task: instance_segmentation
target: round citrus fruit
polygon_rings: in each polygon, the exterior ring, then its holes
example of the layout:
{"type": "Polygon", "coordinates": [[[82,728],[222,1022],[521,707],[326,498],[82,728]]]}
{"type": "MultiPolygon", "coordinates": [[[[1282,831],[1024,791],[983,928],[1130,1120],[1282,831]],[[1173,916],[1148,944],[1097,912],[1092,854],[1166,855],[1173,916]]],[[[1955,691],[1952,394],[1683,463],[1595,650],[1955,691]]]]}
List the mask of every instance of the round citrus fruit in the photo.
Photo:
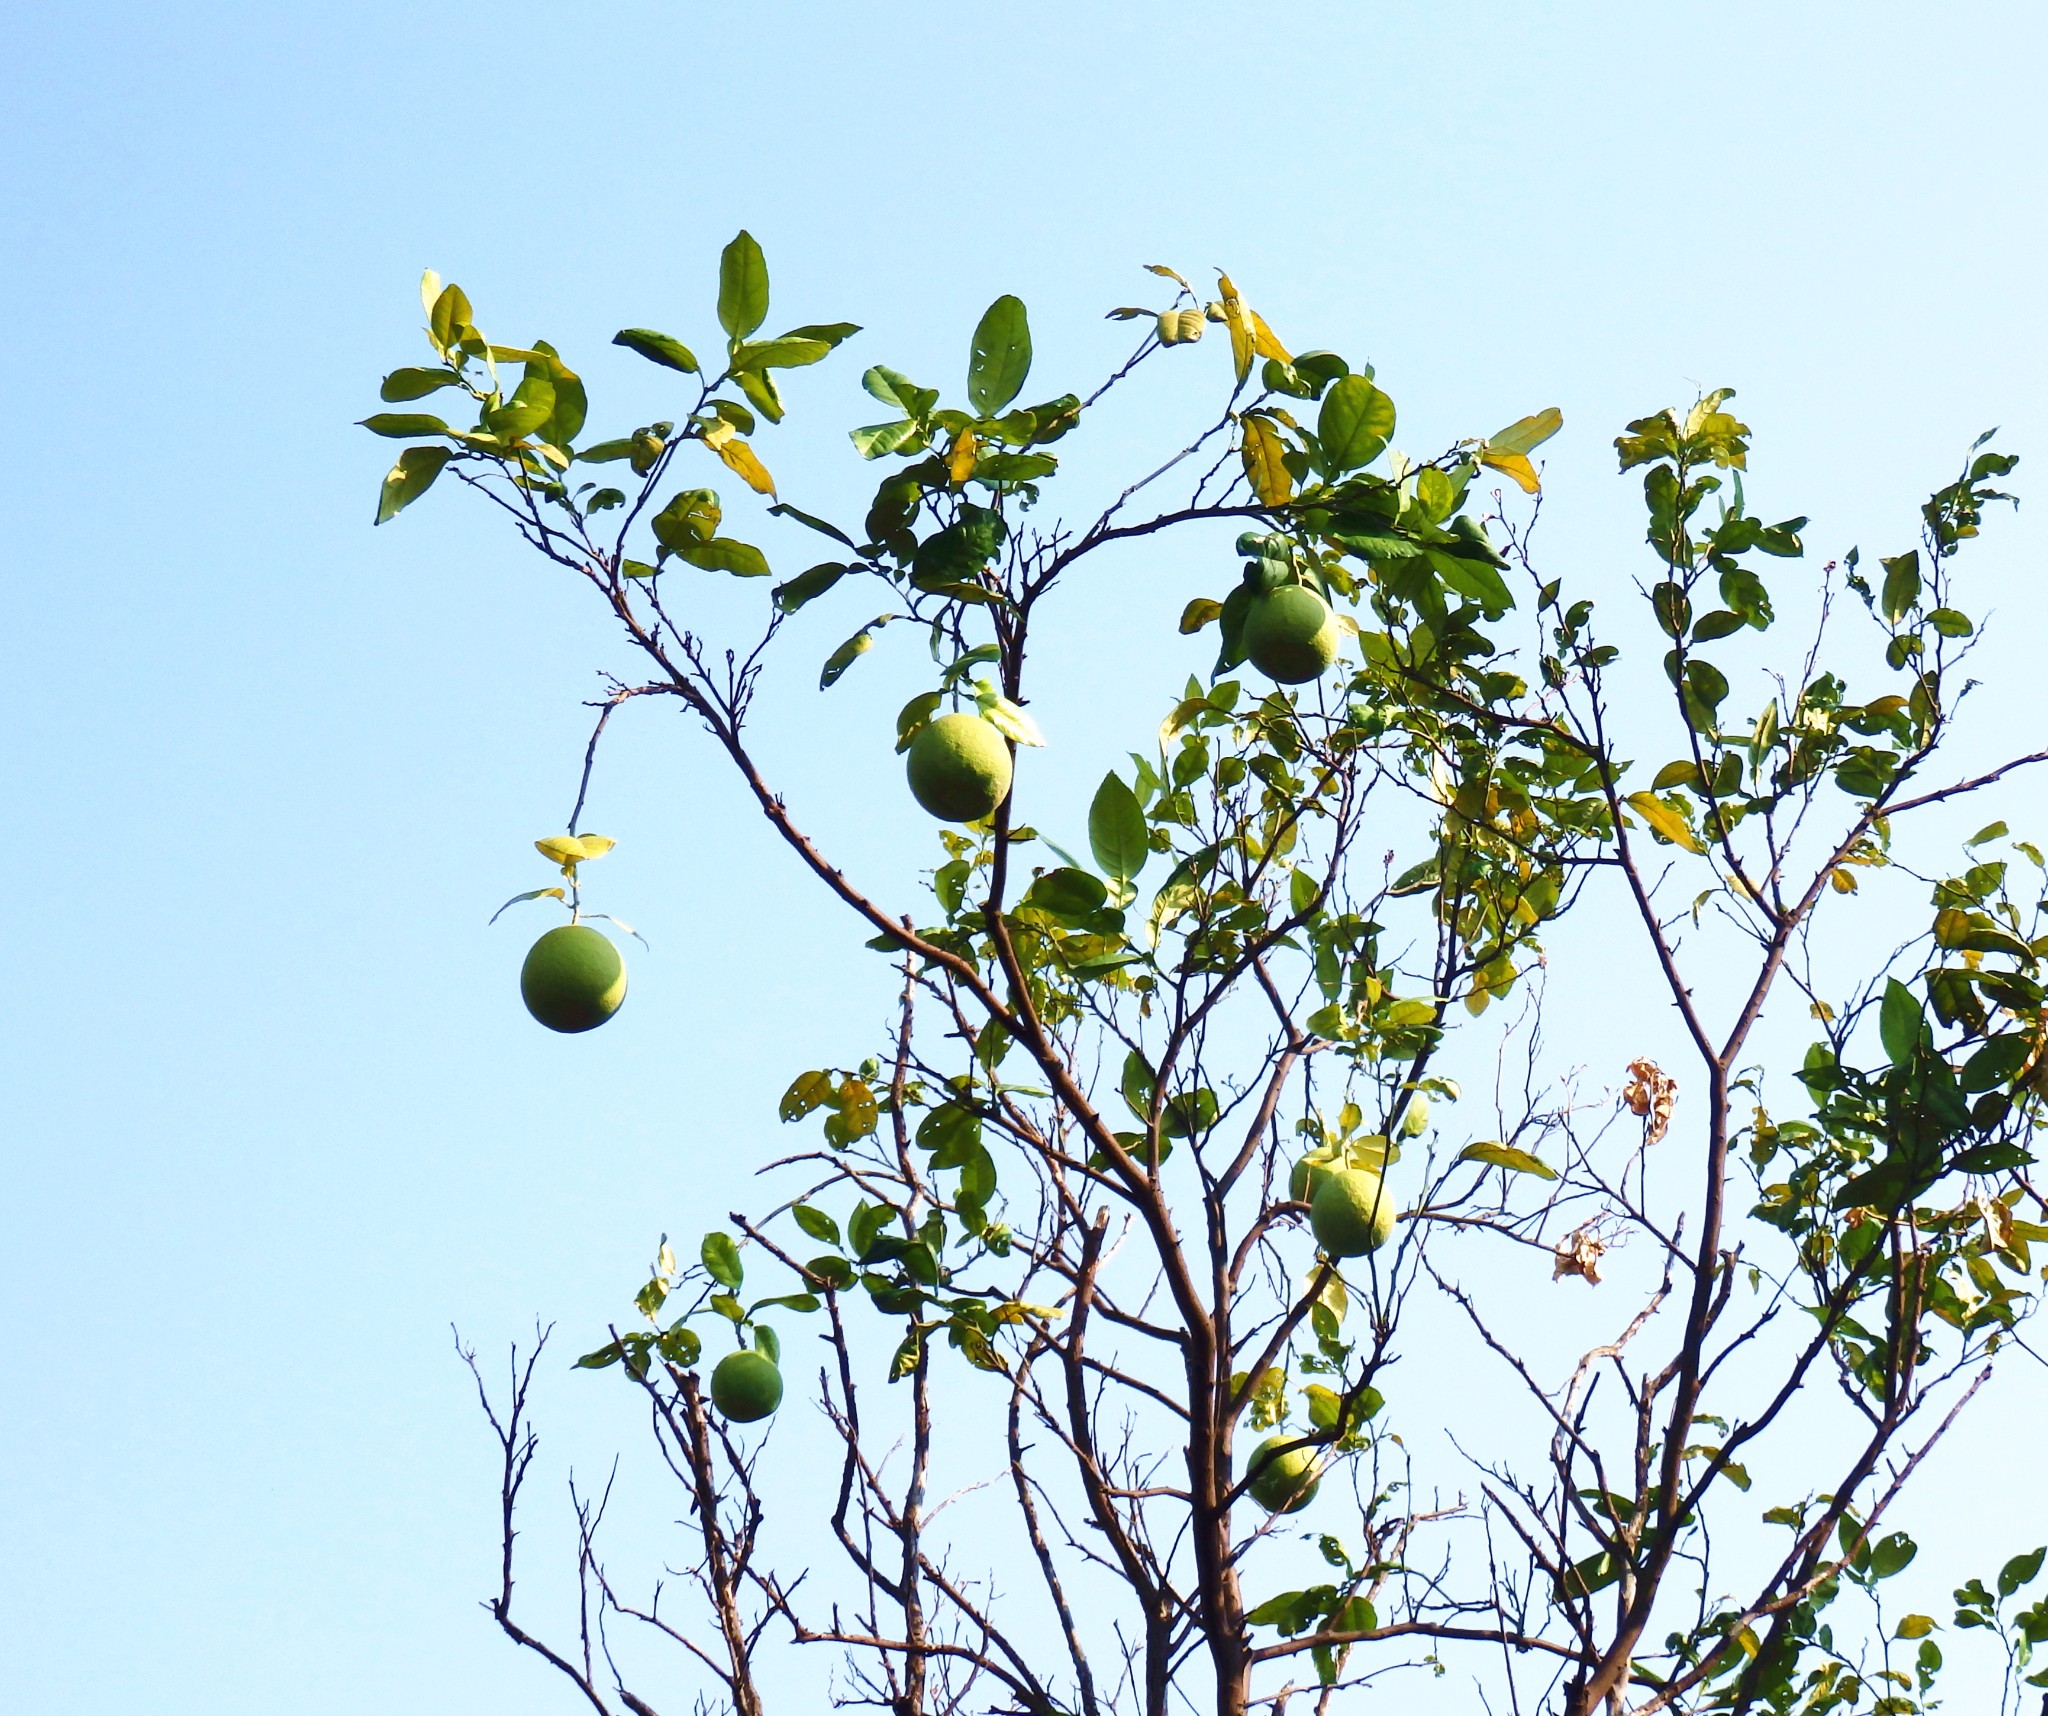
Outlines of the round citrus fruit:
{"type": "Polygon", "coordinates": [[[1267,1438],[1254,1449],[1247,1467],[1249,1478],[1246,1494],[1269,1513],[1295,1513],[1306,1507],[1313,1499],[1320,1484],[1320,1465],[1317,1448],[1304,1446],[1287,1447],[1301,1439],[1288,1433],[1267,1438]]]}
{"type": "Polygon", "coordinates": [[[1335,1258],[1363,1256],[1380,1249],[1392,1235],[1397,1218],[1392,1197],[1384,1189],[1380,1176],[1365,1170],[1347,1169],[1325,1176],[1311,1198],[1310,1221],[1314,1235],[1326,1253],[1335,1258]]]}
{"type": "Polygon", "coordinates": [[[586,925],[572,924],[549,930],[531,947],[522,967],[520,985],[525,1006],[536,1020],[558,1033],[581,1033],[603,1024],[619,1009],[627,989],[627,974],[619,951],[607,937],[586,925]]]}
{"type": "Polygon", "coordinates": [[[1343,634],[1333,612],[1319,594],[1301,585],[1288,585],[1253,599],[1244,621],[1240,642],[1246,657],[1270,678],[1283,683],[1303,683],[1320,677],[1337,659],[1343,634]]]}
{"type": "Polygon", "coordinates": [[[1009,793],[1012,776],[1012,759],[1007,741],[994,725],[979,716],[956,713],[934,719],[919,731],[907,751],[907,775],[912,794],[923,808],[939,820],[963,823],[987,818],[1009,793]]]}
{"type": "Polygon", "coordinates": [[[1341,1170],[1342,1163],[1334,1152],[1327,1153],[1319,1149],[1308,1153],[1295,1162],[1289,1180],[1289,1199],[1295,1202],[1310,1202],[1323,1182],[1333,1173],[1341,1170]]]}
{"type": "Polygon", "coordinates": [[[772,1415],[780,1403],[784,1386],[777,1366],[759,1351],[743,1350],[728,1355],[714,1369],[711,1381],[712,1402],[725,1417],[736,1422],[753,1422],[772,1415]]]}

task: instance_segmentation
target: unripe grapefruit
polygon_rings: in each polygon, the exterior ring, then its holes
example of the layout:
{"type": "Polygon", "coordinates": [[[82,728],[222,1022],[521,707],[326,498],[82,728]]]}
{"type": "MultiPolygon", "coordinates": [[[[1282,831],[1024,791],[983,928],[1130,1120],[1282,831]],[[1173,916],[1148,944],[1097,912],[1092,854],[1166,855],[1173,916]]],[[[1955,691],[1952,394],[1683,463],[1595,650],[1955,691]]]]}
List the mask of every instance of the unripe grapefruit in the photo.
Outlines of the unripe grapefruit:
{"type": "Polygon", "coordinates": [[[619,1008],[627,991],[627,974],[619,951],[607,937],[587,925],[571,924],[548,931],[531,948],[523,964],[520,981],[522,997],[531,1015],[549,1029],[564,1033],[582,1033],[605,1023],[619,1008]]]}
{"type": "Polygon", "coordinates": [[[1342,1165],[1336,1153],[1316,1150],[1305,1155],[1294,1163],[1289,1180],[1289,1199],[1295,1202],[1310,1202],[1323,1182],[1333,1173],[1341,1170],[1342,1165]]]}
{"type": "Polygon", "coordinates": [[[777,1366],[759,1351],[743,1350],[728,1355],[714,1369],[711,1381],[712,1402],[725,1417],[735,1422],[748,1423],[768,1417],[779,1407],[784,1386],[777,1366]]]}
{"type": "Polygon", "coordinates": [[[1247,659],[1271,678],[1282,683],[1301,683],[1319,678],[1337,660],[1343,633],[1332,611],[1320,595],[1302,585],[1287,585],[1253,599],[1244,622],[1240,644],[1247,659]]]}
{"type": "Polygon", "coordinates": [[[1328,1255],[1334,1258],[1364,1256],[1379,1249],[1391,1238],[1397,1219],[1392,1197],[1384,1189],[1380,1176],[1365,1170],[1349,1169],[1324,1176],[1311,1198],[1310,1221],[1316,1239],[1328,1255]]]}
{"type": "Polygon", "coordinates": [[[1250,1475],[1245,1493],[1269,1513],[1295,1513],[1308,1506],[1316,1494],[1320,1479],[1319,1449],[1307,1446],[1286,1447],[1290,1443],[1298,1443],[1300,1438],[1289,1433],[1268,1437],[1255,1448],[1246,1469],[1250,1475]]]}
{"type": "Polygon", "coordinates": [[[912,794],[923,808],[939,820],[962,823],[977,821],[989,816],[1010,792],[1012,763],[1008,742],[993,724],[976,715],[953,713],[934,719],[917,733],[907,753],[907,775],[912,794]]]}

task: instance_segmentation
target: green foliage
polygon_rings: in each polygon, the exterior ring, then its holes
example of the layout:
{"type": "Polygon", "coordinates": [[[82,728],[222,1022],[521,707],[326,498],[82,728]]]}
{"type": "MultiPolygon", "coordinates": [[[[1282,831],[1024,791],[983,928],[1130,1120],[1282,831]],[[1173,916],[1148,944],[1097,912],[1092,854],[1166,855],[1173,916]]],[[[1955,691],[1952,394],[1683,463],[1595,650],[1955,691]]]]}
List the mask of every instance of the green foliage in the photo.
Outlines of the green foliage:
{"type": "MultiPolygon", "coordinates": [[[[577,1362],[623,1372],[684,1425],[673,1457],[726,1499],[696,1525],[707,1543],[751,1540],[752,1467],[687,1434],[708,1318],[730,1365],[781,1381],[769,1308],[815,1320],[848,1477],[834,1536],[925,1547],[922,1478],[883,1477],[872,1422],[983,1388],[1011,1410],[1029,1566],[1077,1558],[1128,1587],[1135,1684],[1176,1672],[1198,1639],[1231,1711],[1278,1699],[1299,1655],[1330,1689],[1385,1672],[1415,1639],[1486,1662],[1540,1705],[1532,1662],[1558,1669],[1572,1716],[1654,1688],[1672,1709],[1903,1714],[1928,1708],[1944,1661],[1933,1616],[1882,1606],[1924,1571],[1881,1478],[2032,1314],[2048,1225],[2032,1176],[2048,1055],[2048,889],[2041,852],[1994,821],[1952,863],[1898,853],[1917,812],[1999,783],[1936,773],[1979,627],[1956,572],[2015,462],[1977,442],[1900,553],[1806,564],[1806,518],[1749,511],[1753,435],[1723,390],[1631,422],[1614,447],[1641,485],[1649,555],[1636,611],[1546,576],[1530,536],[1554,407],[1418,458],[1391,450],[1398,412],[1370,364],[1285,346],[1225,274],[1210,299],[1168,267],[1169,304],[1112,311],[1141,341],[1105,383],[1019,407],[1033,370],[1028,311],[1005,295],[977,323],[960,395],[872,362],[860,382],[888,416],[847,432],[873,487],[837,518],[788,503],[754,446],[858,327],[814,322],[767,337],[768,263],[743,231],[716,271],[722,368],[666,333],[627,328],[613,342],[661,370],[673,418],[586,436],[587,384],[550,345],[493,346],[459,287],[424,283],[432,366],[391,370],[382,385],[371,433],[408,442],[379,492],[380,524],[450,471],[512,513],[525,540],[596,589],[653,677],[616,695],[679,697],[798,863],[858,917],[899,998],[875,1052],[797,1074],[778,1103],[790,1195],[678,1266],[668,1247],[633,1302],[643,1322],[577,1362]],[[942,817],[922,907],[870,892],[816,847],[749,747],[753,701],[789,649],[828,692],[869,653],[919,665],[892,737],[918,799],[942,817]],[[1035,702],[1042,616],[1075,591],[1090,614],[1119,611],[1105,553],[1125,540],[1229,521],[1236,555],[1192,564],[1163,652],[1216,626],[1216,653],[1078,811],[1010,776],[1011,746],[1094,747],[1089,709],[1035,702]],[[1614,1106],[1536,1089],[1545,966],[1583,947],[1554,930],[1591,899],[1616,1006],[1652,983],[1695,1059],[1682,1079],[1638,1060],[1614,1106]],[[1470,1505],[1433,1512],[1407,1463],[1461,1403],[1387,1396],[1414,1295],[1436,1296],[1492,1389],[1533,1389],[1543,1430],[1470,1505]],[[1217,412],[1089,520],[1049,517],[1072,431],[1154,361],[1212,365],[1217,412]],[[1543,1383],[1497,1330],[1501,1297],[1644,1294],[1589,1333],[1577,1381],[1543,1383]],[[1335,1578],[1304,1582],[1231,1464],[1255,1431],[1325,1474],[1297,1517],[1335,1578]],[[696,573],[761,580],[757,638],[700,636],[696,573]],[[1531,1056],[1527,1099],[1480,1123],[1454,1075],[1501,1076],[1513,1044],[1531,1056]],[[1784,1469],[1792,1399],[1840,1409],[1839,1433],[1791,1450],[1792,1495],[1750,1496],[1784,1469]],[[1807,950],[1830,934],[1850,953],[1848,987],[1829,989],[1807,950]],[[1785,1553],[1718,1559],[1760,1516],[1785,1553]],[[1646,702],[1622,647],[1655,652],[1646,702]],[[1584,1382],[1615,1366],[1627,1407],[1584,1382]]],[[[2017,1687],[2048,1630],[2037,1551],[1957,1590],[1952,1632],[1998,1639],[2017,1687]]],[[[954,1587],[951,1634],[1018,1709],[1099,1709],[1084,1650],[1058,1688],[954,1587]]],[[[890,733],[844,733],[843,766],[888,780],[890,733]]],[[[924,1647],[880,1646],[890,1676],[924,1647]]]]}

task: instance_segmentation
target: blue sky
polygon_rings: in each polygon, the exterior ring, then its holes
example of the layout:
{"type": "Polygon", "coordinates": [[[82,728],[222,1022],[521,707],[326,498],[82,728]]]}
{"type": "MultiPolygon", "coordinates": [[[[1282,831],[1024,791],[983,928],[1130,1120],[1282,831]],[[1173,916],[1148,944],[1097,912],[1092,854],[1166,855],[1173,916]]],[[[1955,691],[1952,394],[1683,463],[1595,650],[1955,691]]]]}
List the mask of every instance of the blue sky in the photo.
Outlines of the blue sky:
{"type": "MultiPolygon", "coordinates": [[[[1080,384],[1125,347],[1101,311],[1146,297],[1145,262],[1227,268],[1285,339],[1373,360],[1420,448],[1559,404],[1545,532],[1559,567],[1612,589],[1642,562],[1633,486],[1614,477],[1609,441],[1624,419],[1727,383],[1758,433],[1757,509],[1812,514],[1816,550],[1905,546],[1918,501],[1994,423],[2029,475],[2047,460],[2039,7],[1174,5],[451,5],[23,7],[0,21],[0,366],[20,476],[1,548],[0,776],[13,816],[18,905],[0,930],[7,1161],[0,1224],[0,1705],[51,1713],[567,1709],[474,1609],[492,1577],[490,1448],[451,1352],[450,1322],[489,1348],[555,1318],[570,1348],[619,1312],[660,1232],[697,1233],[778,1145],[771,1104],[790,1076],[865,1035],[880,981],[847,925],[808,892],[675,720],[621,719],[585,822],[622,840],[592,881],[652,942],[620,1020],[588,1039],[547,1039],[518,1011],[514,973],[532,924],[483,925],[499,900],[548,878],[528,845],[566,812],[597,670],[622,659],[596,615],[448,493],[371,532],[386,446],[356,430],[386,369],[423,360],[415,285],[425,265],[463,283],[494,338],[554,340],[622,426],[657,414],[656,378],[604,342],[629,323],[705,337],[716,249],[742,224],[764,243],[783,320],[863,322],[853,356],[799,379],[773,462],[826,499],[853,494],[858,367],[876,360],[956,386],[968,329],[998,291],[1031,305],[1042,383],[1080,384]]],[[[854,869],[905,896],[926,836],[906,827],[886,726],[917,665],[876,656],[824,704],[793,673],[763,739],[800,810],[854,869]]],[[[1076,624],[1066,687],[1096,701],[1042,766],[1046,804],[1072,812],[1199,656],[1166,638],[1178,603],[1226,574],[1139,554],[1112,627],[1076,624]]],[[[1975,570],[2001,612],[1969,747],[2038,734],[2041,595],[2025,514],[1986,545],[1975,570]]],[[[596,1465],[637,1427],[622,1391],[555,1370],[547,1378],[549,1452],[596,1465]]],[[[1936,1473],[1947,1509],[2048,1513],[1961,1456],[1936,1473]]],[[[1114,419],[1111,452],[1169,433],[1173,388],[1114,419]]],[[[861,617],[836,611],[793,627],[809,665],[861,617]]]]}

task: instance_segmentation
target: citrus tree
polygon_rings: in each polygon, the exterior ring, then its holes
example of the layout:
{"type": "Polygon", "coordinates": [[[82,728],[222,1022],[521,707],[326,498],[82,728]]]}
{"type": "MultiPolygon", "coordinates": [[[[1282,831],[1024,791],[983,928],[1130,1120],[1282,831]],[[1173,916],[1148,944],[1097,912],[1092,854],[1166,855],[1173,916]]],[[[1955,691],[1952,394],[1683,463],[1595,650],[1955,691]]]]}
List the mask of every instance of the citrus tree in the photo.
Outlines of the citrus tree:
{"type": "MultiPolygon", "coordinates": [[[[2018,1340],[2048,1219],[2030,1179],[2046,1064],[2042,853],[1993,821],[1958,850],[1941,806],[1995,789],[2039,751],[1968,779],[1940,767],[1977,631],[1956,565],[2014,460],[1977,444],[1896,555],[1807,561],[1798,517],[1766,523],[1744,499],[1750,437],[1724,390],[1628,424],[1615,446],[1644,491],[1648,544],[1631,587],[1550,576],[1532,542],[1552,409],[1421,455],[1393,450],[1397,412],[1370,367],[1327,350],[1291,352],[1236,289],[1153,268],[1162,305],[1117,308],[1136,345],[1090,392],[1036,388],[1026,306],[1000,296],[973,329],[957,394],[876,363],[861,376],[883,419],[850,434],[878,477],[864,517],[826,517],[785,498],[761,453],[793,371],[828,360],[860,330],[834,321],[767,334],[768,268],[745,232],[721,256],[713,354],[646,327],[615,336],[673,388],[672,419],[588,433],[585,384],[555,346],[492,344],[459,287],[424,282],[430,365],[391,372],[369,430],[409,442],[381,487],[380,524],[449,479],[610,612],[630,662],[601,699],[568,829],[539,843],[561,880],[520,898],[567,913],[526,958],[523,998],[543,1027],[598,1028],[626,998],[623,926],[583,909],[581,871],[612,843],[578,828],[605,724],[628,702],[669,700],[892,976],[894,1000],[835,1066],[792,1068],[760,1208],[717,1215],[688,1262],[664,1243],[632,1310],[577,1362],[636,1388],[685,1502],[690,1606],[600,1554],[601,1501],[579,1496],[581,1615],[555,1637],[514,1605],[514,1514],[534,1452],[535,1345],[478,1394],[503,1447],[501,1626],[604,1712],[688,1699],[745,1713],[825,1696],[904,1713],[1332,1709],[1372,1682],[1445,1675],[1429,1698],[1512,1711],[1920,1711],[1958,1635],[1989,1639],[2013,1709],[2048,1621],[2037,1549],[1915,1611],[1906,1492],[1925,1455],[2018,1340]],[[895,724],[906,815],[930,814],[937,846],[922,877],[854,877],[817,844],[753,747],[751,717],[813,603],[864,621],[818,668],[824,698],[870,649],[927,644],[934,666],[895,724]],[[1120,546],[1190,532],[1182,633],[1214,637],[1213,671],[1172,687],[1074,828],[1034,808],[1032,751],[1092,717],[1034,693],[1034,636],[1063,599],[1115,609],[1120,546]],[[1687,1059],[1577,1074],[1570,1014],[1544,1014],[1575,958],[1595,958],[1676,1017],[1687,1059]],[[1088,466],[1095,407],[1171,364],[1207,364],[1217,406],[1127,475],[1088,466]],[[812,1462],[831,1442],[838,1484],[815,1518],[778,1512],[776,1468],[812,1462]],[[757,619],[730,636],[707,631],[705,580],[758,579],[757,619]],[[1112,502],[1062,517],[1057,484],[1081,474],[1112,502]],[[632,1629],[675,1647],[665,1666],[620,1654],[632,1629]]],[[[887,735],[834,736],[856,768],[887,735]]]]}

